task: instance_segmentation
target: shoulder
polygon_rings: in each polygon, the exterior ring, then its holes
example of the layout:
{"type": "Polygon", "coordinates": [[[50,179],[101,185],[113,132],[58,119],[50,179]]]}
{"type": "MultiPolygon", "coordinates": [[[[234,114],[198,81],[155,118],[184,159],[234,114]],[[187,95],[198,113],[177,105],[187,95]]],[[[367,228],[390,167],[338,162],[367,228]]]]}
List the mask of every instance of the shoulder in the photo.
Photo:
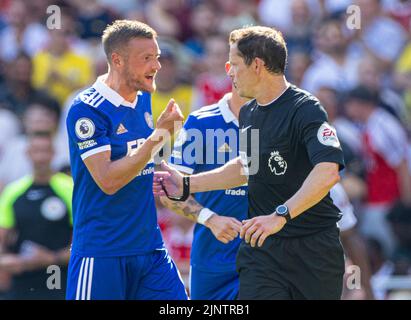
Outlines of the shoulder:
{"type": "Polygon", "coordinates": [[[211,123],[215,123],[216,118],[221,117],[222,119],[222,115],[221,110],[217,102],[216,104],[209,105],[202,107],[201,108],[190,113],[187,119],[187,124],[202,126],[200,125],[206,125],[211,123]]]}
{"type": "Polygon", "coordinates": [[[292,95],[293,101],[295,117],[299,120],[312,120],[319,119],[317,120],[327,121],[328,117],[326,112],[324,108],[316,97],[307,91],[296,87],[293,88],[294,94],[292,95]]]}
{"type": "Polygon", "coordinates": [[[84,105],[82,106],[86,106],[90,108],[99,109],[106,101],[102,94],[93,87],[91,87],[87,89],[80,92],[75,98],[73,102],[72,107],[84,105]]]}
{"type": "Polygon", "coordinates": [[[74,99],[69,109],[67,117],[67,121],[76,121],[81,118],[84,117],[92,119],[102,119],[106,117],[110,107],[106,99],[98,92],[93,88],[89,88],[79,93],[74,99]]]}
{"type": "Polygon", "coordinates": [[[6,186],[3,191],[1,195],[1,199],[13,199],[24,193],[31,185],[33,181],[33,179],[31,175],[27,175],[7,185],[6,186]]]}
{"type": "Polygon", "coordinates": [[[210,105],[201,107],[201,108],[191,113],[190,113],[189,117],[192,117],[197,119],[198,120],[204,119],[221,115],[221,111],[217,103],[210,105]]]}
{"type": "Polygon", "coordinates": [[[54,174],[51,179],[51,184],[53,185],[57,185],[66,189],[70,189],[73,188],[73,181],[72,177],[66,174],[60,172],[55,174],[54,174]]]}

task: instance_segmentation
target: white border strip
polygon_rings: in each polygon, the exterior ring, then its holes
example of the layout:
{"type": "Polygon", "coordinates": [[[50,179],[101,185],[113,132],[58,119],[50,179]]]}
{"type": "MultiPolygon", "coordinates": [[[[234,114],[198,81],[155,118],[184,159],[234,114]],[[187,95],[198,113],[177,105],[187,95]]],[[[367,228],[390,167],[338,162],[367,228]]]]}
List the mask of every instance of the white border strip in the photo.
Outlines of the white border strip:
{"type": "Polygon", "coordinates": [[[111,150],[111,146],[109,145],[105,145],[88,151],[81,155],[82,160],[84,160],[88,157],[98,153],[106,151],[110,151],[111,150]]]}
{"type": "Polygon", "coordinates": [[[92,281],[93,275],[94,257],[90,258],[89,275],[88,282],[87,295],[86,299],[89,300],[91,300],[91,293],[92,281]]]}
{"type": "Polygon", "coordinates": [[[171,163],[168,163],[168,165],[176,169],[181,172],[188,174],[192,174],[194,171],[194,169],[184,166],[171,163]]]}
{"type": "Polygon", "coordinates": [[[86,286],[87,278],[89,271],[89,267],[88,269],[89,263],[89,259],[91,258],[86,258],[85,268],[85,272],[83,277],[81,295],[81,300],[85,300],[86,294],[86,286]]]}
{"type": "Polygon", "coordinates": [[[85,258],[83,258],[82,261],[79,274],[78,278],[76,294],[76,300],[79,300],[80,296],[81,279],[83,274],[83,270],[84,266],[85,258]]]}

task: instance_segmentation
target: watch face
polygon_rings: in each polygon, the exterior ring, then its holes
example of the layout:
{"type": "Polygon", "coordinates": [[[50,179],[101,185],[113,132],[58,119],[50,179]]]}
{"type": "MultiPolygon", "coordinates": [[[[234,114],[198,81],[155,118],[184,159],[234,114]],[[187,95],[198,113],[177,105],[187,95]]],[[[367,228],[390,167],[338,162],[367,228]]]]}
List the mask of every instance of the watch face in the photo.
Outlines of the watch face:
{"type": "Polygon", "coordinates": [[[276,211],[277,211],[278,214],[282,216],[287,214],[288,210],[287,206],[283,205],[279,205],[281,206],[278,206],[276,211]]]}

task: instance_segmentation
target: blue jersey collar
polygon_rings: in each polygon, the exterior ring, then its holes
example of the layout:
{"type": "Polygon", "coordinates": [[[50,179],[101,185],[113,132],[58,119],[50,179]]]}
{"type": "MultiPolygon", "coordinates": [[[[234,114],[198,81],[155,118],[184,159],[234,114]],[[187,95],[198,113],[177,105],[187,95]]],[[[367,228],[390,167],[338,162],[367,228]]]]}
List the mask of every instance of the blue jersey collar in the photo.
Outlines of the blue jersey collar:
{"type": "Polygon", "coordinates": [[[135,100],[131,103],[127,101],[117,92],[108,86],[104,83],[104,79],[106,78],[107,74],[106,74],[97,78],[96,82],[93,84],[93,88],[104,97],[104,98],[117,107],[121,106],[130,107],[134,109],[136,107],[138,100],[138,96],[142,94],[141,90],[137,92],[135,100]]]}

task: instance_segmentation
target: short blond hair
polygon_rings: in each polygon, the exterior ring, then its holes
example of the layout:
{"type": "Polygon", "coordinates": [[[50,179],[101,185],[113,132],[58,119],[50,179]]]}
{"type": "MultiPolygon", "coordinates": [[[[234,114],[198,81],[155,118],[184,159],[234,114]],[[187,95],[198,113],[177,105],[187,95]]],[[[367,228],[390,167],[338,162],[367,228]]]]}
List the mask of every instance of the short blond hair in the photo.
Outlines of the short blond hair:
{"type": "Polygon", "coordinates": [[[107,26],[103,32],[102,38],[102,42],[103,46],[107,59],[109,63],[111,62],[110,58],[112,53],[117,50],[121,50],[125,46],[126,46],[131,39],[136,38],[141,38],[152,39],[157,37],[156,31],[146,24],[135,20],[115,20],[112,24],[107,26]]]}

